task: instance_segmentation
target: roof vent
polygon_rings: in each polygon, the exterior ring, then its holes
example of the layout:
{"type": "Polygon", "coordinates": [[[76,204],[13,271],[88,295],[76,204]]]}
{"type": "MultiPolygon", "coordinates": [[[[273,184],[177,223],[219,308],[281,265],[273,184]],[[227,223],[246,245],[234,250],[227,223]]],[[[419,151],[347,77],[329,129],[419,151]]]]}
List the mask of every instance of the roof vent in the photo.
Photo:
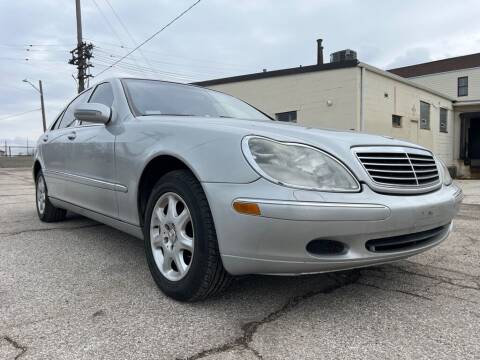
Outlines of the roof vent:
{"type": "Polygon", "coordinates": [[[357,59],[357,55],[356,51],[349,49],[339,51],[335,52],[330,55],[330,62],[333,63],[348,61],[357,59]]]}

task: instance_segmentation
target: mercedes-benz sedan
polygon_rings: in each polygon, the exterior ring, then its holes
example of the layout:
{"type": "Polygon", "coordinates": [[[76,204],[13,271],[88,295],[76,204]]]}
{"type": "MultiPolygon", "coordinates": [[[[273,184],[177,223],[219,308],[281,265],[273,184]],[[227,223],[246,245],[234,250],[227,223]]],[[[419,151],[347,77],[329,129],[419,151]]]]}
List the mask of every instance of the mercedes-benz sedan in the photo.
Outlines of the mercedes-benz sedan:
{"type": "Polygon", "coordinates": [[[307,128],[278,122],[244,102],[225,94],[194,86],[151,80],[116,78],[101,83],[79,94],[63,111],[38,141],[34,167],[38,217],[46,222],[63,220],[67,209],[112,226],[144,240],[146,256],[153,278],[163,292],[175,299],[193,301],[212,295],[226,286],[233,275],[250,274],[302,274],[334,271],[394,261],[414,255],[437,245],[448,236],[463,193],[453,182],[445,165],[428,150],[415,144],[367,134],[307,128]]]}

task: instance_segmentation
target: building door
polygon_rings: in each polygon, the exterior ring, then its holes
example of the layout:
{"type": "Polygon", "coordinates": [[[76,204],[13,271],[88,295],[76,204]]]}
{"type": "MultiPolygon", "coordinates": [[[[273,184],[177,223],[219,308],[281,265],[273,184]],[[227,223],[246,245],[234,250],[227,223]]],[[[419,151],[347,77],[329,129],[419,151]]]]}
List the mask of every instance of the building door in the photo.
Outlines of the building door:
{"type": "Polygon", "coordinates": [[[471,167],[480,167],[480,118],[471,118],[470,121],[470,125],[468,135],[468,151],[470,162],[471,167]]]}

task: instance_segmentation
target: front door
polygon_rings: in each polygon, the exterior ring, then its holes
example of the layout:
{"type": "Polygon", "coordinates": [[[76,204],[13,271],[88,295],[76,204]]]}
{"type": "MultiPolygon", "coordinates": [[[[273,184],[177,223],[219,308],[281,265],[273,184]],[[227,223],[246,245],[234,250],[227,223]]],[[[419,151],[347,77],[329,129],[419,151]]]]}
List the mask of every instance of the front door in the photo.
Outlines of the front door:
{"type": "MultiPolygon", "coordinates": [[[[106,125],[89,123],[78,123],[71,131],[71,149],[66,167],[72,178],[67,187],[72,203],[78,206],[112,217],[117,217],[116,191],[118,190],[115,173],[114,153],[115,135],[111,132],[115,125],[111,122],[106,125]]],[[[95,103],[101,103],[112,108],[113,102],[113,95],[110,83],[101,83],[95,88],[88,102],[95,103]]]]}
{"type": "Polygon", "coordinates": [[[469,146],[468,152],[470,160],[471,167],[480,167],[480,118],[470,118],[470,123],[468,143],[468,148],[469,146]]]}
{"type": "Polygon", "coordinates": [[[71,202],[72,198],[67,190],[67,186],[69,181],[67,166],[72,148],[71,145],[72,141],[71,136],[75,123],[73,112],[74,107],[82,102],[86,102],[92,91],[88,90],[77,96],[66,108],[55,122],[54,126],[42,136],[40,146],[44,163],[44,175],[48,190],[49,196],[69,202],[71,202]]]}

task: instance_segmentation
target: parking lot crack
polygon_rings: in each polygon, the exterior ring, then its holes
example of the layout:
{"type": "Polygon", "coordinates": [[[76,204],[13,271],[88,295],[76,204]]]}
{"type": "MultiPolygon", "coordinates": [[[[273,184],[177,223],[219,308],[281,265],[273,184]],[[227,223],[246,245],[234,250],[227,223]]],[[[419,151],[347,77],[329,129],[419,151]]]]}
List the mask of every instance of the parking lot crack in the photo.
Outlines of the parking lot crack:
{"type": "Polygon", "coordinates": [[[13,358],[16,360],[18,359],[26,353],[27,349],[27,347],[23,345],[22,345],[8,336],[3,336],[3,339],[6,341],[16,349],[21,351],[13,358]]]}
{"type": "Polygon", "coordinates": [[[391,288],[386,288],[376,285],[363,282],[358,282],[355,284],[363,286],[370,287],[384,291],[389,292],[393,292],[400,293],[411,296],[419,298],[430,301],[433,301],[433,299],[426,296],[411,292],[404,290],[397,289],[391,288]]]}
{"type": "Polygon", "coordinates": [[[97,224],[92,224],[76,226],[68,227],[45,228],[33,229],[11,232],[6,232],[0,233],[0,235],[9,236],[13,236],[26,233],[37,232],[42,232],[60,230],[72,230],[90,228],[95,227],[106,226],[104,225],[99,223],[97,224]]]}
{"type": "MultiPolygon", "coordinates": [[[[480,291],[480,286],[476,277],[463,273],[459,273],[464,278],[454,278],[441,275],[431,275],[415,271],[408,270],[400,267],[391,265],[390,268],[397,270],[395,271],[386,271],[393,273],[401,273],[408,274],[413,276],[417,276],[433,280],[438,281],[437,285],[444,284],[448,284],[459,288],[471,290],[480,291]],[[469,281],[475,284],[475,286],[459,283],[459,281],[469,281]]],[[[431,267],[436,269],[440,269],[445,271],[449,271],[449,270],[431,266],[429,265],[422,265],[426,267],[431,267]]]]}
{"type": "Polygon", "coordinates": [[[334,274],[329,274],[326,276],[334,282],[330,285],[322,289],[307,292],[301,295],[297,295],[290,298],[279,308],[265,316],[260,320],[247,323],[241,327],[242,335],[229,342],[222,345],[201,351],[189,357],[183,358],[185,360],[196,360],[204,358],[208,356],[218,354],[237,349],[242,349],[251,351],[258,359],[263,359],[260,353],[250,346],[254,336],[260,327],[264,325],[272,322],[291,311],[304,301],[318,295],[327,294],[331,293],[345,286],[353,284],[357,282],[361,275],[360,271],[352,271],[342,275],[334,274]]]}

